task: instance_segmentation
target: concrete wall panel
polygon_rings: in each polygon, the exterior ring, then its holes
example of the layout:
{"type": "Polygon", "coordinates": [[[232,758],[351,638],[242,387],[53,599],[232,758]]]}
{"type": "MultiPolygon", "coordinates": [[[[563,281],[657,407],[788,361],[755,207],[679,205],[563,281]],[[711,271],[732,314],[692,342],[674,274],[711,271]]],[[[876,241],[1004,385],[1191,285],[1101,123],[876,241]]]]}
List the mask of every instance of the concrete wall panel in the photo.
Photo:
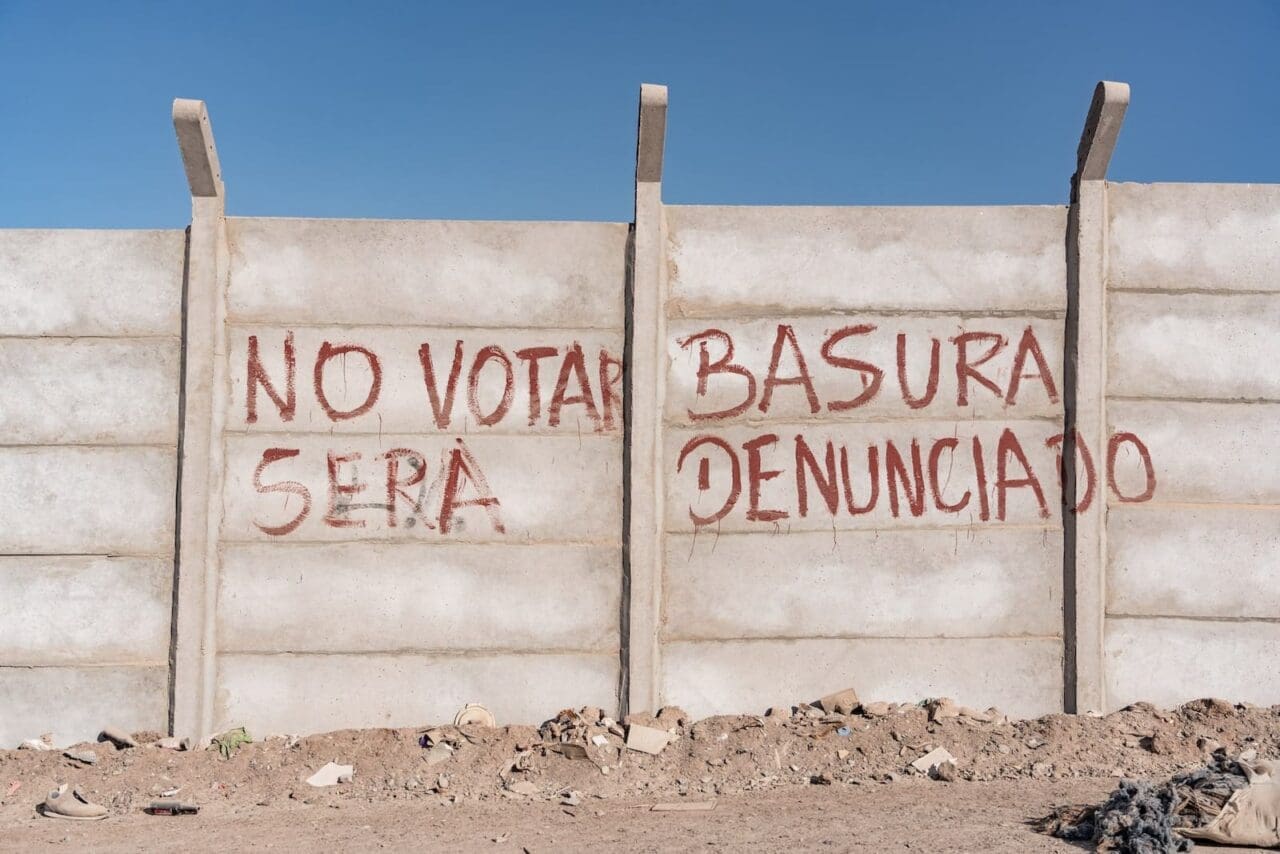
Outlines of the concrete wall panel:
{"type": "Polygon", "coordinates": [[[627,225],[618,223],[401,221],[229,218],[227,224],[231,255],[228,309],[232,321],[284,324],[301,323],[332,324],[337,319],[349,324],[621,328],[623,321],[623,289],[627,225]]]}
{"type": "Polygon", "coordinates": [[[54,557],[0,557],[0,661],[9,664],[166,664],[169,652],[173,561],[163,558],[54,557]]]}
{"type": "Polygon", "coordinates": [[[1109,299],[1110,346],[1108,368],[1108,392],[1113,395],[1220,400],[1249,399],[1280,400],[1280,372],[1256,369],[1260,365],[1280,365],[1280,295],[1243,295],[1165,294],[1116,292],[1109,299]]]}
{"type": "Polygon", "coordinates": [[[1062,709],[1062,645],[1058,639],[919,639],[879,638],[685,642],[666,645],[663,676],[663,702],[678,705],[695,716],[762,711],[771,705],[816,699],[835,690],[854,686],[862,699],[915,702],[924,697],[949,696],[964,704],[981,707],[997,705],[1008,714],[1030,717],[1062,709]]]}
{"type": "Polygon", "coordinates": [[[54,745],[64,746],[83,741],[95,741],[103,726],[114,725],[131,732],[142,730],[162,731],[167,727],[168,666],[46,667],[13,667],[0,665],[0,696],[3,700],[3,712],[0,716],[0,747],[15,748],[22,740],[52,733],[54,745]]]}
{"type": "Polygon", "coordinates": [[[741,426],[719,427],[710,432],[734,450],[732,458],[723,448],[704,443],[692,448],[677,471],[682,452],[707,433],[684,429],[666,431],[666,522],[669,532],[689,532],[695,525],[691,513],[708,520],[728,506],[732,508],[713,526],[716,531],[828,531],[835,529],[903,528],[1006,523],[1029,525],[1057,524],[1060,514],[1056,452],[1047,443],[1061,428],[1049,421],[971,422],[914,422],[906,430],[902,425],[869,423],[840,425],[775,424],[759,428],[741,426]],[[836,513],[833,517],[807,462],[797,467],[797,435],[813,453],[826,480],[826,442],[833,448],[836,513]],[[876,448],[878,493],[871,511],[853,516],[843,488],[840,447],[847,448],[848,472],[854,504],[864,508],[872,498],[870,448],[876,448]],[[1004,430],[1010,431],[1025,455],[1040,486],[1043,506],[1030,486],[1014,487],[1011,482],[1027,476],[1011,450],[998,453],[1004,430]],[[752,511],[751,454],[745,445],[773,435],[778,441],[760,447],[755,518],[748,518],[752,511]],[[886,460],[890,438],[912,485],[905,489],[898,474],[890,491],[886,460]],[[985,522],[977,468],[974,462],[973,438],[978,437],[988,499],[985,522]],[[939,452],[936,467],[930,467],[930,452],[941,439],[954,439],[959,446],[939,452]],[[915,478],[911,440],[918,441],[922,479],[915,478]],[[807,514],[800,513],[798,473],[803,473],[807,514]],[[1006,489],[998,490],[999,457],[1006,458],[1006,489]],[[733,494],[733,461],[737,461],[740,491],[733,494]],[[956,513],[939,510],[937,498],[947,505],[964,505],[956,513]],[[1004,491],[1005,510],[1001,517],[999,494],[1004,491]],[[771,520],[768,511],[782,512],[786,516],[771,520]],[[893,515],[893,495],[897,496],[897,516],[893,515]]]}
{"type": "MultiPolygon", "coordinates": [[[[622,448],[620,439],[591,436],[518,437],[468,436],[460,446],[458,438],[388,434],[339,436],[291,435],[231,437],[227,439],[227,476],[224,490],[225,516],[222,535],[224,541],[370,540],[618,542],[620,537],[622,448]],[[427,461],[420,484],[397,491],[394,528],[388,522],[386,453],[395,448],[415,451],[427,461]],[[440,530],[448,460],[463,447],[472,457],[476,475],[483,475],[489,488],[487,493],[470,478],[460,476],[449,533],[440,530]],[[310,510],[293,532],[274,535],[264,532],[263,527],[279,528],[295,520],[304,509],[299,492],[256,492],[253,479],[267,449],[279,447],[299,451],[297,456],[268,463],[259,477],[263,487],[289,482],[303,485],[310,495],[310,510]],[[359,459],[335,464],[336,483],[361,489],[354,495],[333,494],[331,503],[328,459],[331,452],[337,457],[359,454],[359,459]],[[497,497],[497,506],[456,506],[458,502],[497,497]],[[415,504],[422,508],[410,525],[415,504]]],[[[397,482],[413,481],[410,458],[400,457],[397,482]]]]}
{"type": "Polygon", "coordinates": [[[708,423],[707,415],[730,411],[752,397],[743,413],[714,421],[821,419],[832,421],[960,418],[1061,417],[1064,322],[1060,319],[928,317],[853,315],[735,320],[731,319],[673,320],[668,327],[667,419],[680,423],[708,423]],[[749,380],[739,373],[707,373],[703,395],[697,394],[702,351],[705,347],[709,369],[728,354],[725,334],[733,346],[732,363],[747,369],[755,379],[755,395],[749,396],[749,380]],[[975,369],[1002,389],[1002,396],[966,377],[962,407],[958,372],[960,346],[964,347],[966,363],[975,362],[997,346],[991,359],[975,369]],[[764,396],[775,345],[779,353],[776,376],[785,380],[809,375],[816,395],[812,403],[803,384],[778,385],[764,396]],[[964,333],[990,333],[1004,340],[968,339],[959,346],[953,339],[964,333]],[[880,373],[840,365],[839,360],[860,360],[880,373]],[[850,409],[841,407],[863,395],[877,385],[872,398],[850,409]],[[1012,368],[1020,352],[1022,361],[1018,385],[1011,384],[1012,368]],[[804,362],[802,368],[786,335],[790,328],[804,362]],[[1045,361],[1049,380],[1041,380],[1035,354],[1045,361]],[[904,371],[898,369],[899,335],[903,336],[904,371]],[[932,360],[933,340],[938,341],[938,362],[932,360]],[[858,326],[874,326],[871,332],[852,332],[858,326]],[[927,393],[931,378],[935,391],[931,400],[927,393]],[[1022,345],[1027,328],[1031,334],[1022,345]]]}
{"type": "Polygon", "coordinates": [[[1106,628],[1107,704],[1113,709],[1141,700],[1166,708],[1200,697],[1217,697],[1269,706],[1280,696],[1280,622],[1212,621],[1176,619],[1108,619],[1106,628]]]}
{"type": "Polygon", "coordinates": [[[788,534],[669,535],[666,545],[666,635],[669,639],[766,638],[792,635],[825,636],[945,637],[1012,635],[1054,636],[1062,631],[1061,531],[1018,529],[988,531],[980,528],[968,531],[894,531],[788,534]]]}
{"type": "Polygon", "coordinates": [[[231,392],[227,422],[230,430],[307,432],[524,433],[621,433],[623,330],[537,330],[341,327],[234,327],[229,332],[231,392]],[[276,394],[288,408],[287,335],[293,336],[295,398],[288,422],[259,380],[254,385],[254,423],[248,423],[249,339],[257,340],[257,360],[276,394]],[[336,420],[326,413],[316,389],[318,361],[324,402],[339,414],[357,411],[374,395],[374,371],[368,357],[357,352],[319,359],[325,342],[335,348],[345,345],[365,348],[377,358],[377,397],[365,413],[336,420]],[[429,365],[437,402],[432,401],[424,362],[429,365]],[[463,341],[463,355],[454,374],[457,341],[463,341]],[[449,395],[450,377],[454,376],[452,406],[449,395]],[[606,401],[603,389],[607,383],[612,397],[606,401]],[[536,352],[554,347],[555,355],[536,352]]]}
{"type": "Polygon", "coordinates": [[[179,333],[185,242],[182,230],[17,230],[0,230],[0,335],[42,336],[47,335],[175,335],[179,333]]]}
{"type": "Polygon", "coordinates": [[[609,709],[616,705],[618,659],[616,655],[495,655],[437,656],[407,655],[228,655],[219,657],[219,698],[216,719],[218,727],[246,724],[256,737],[274,733],[309,733],[356,727],[398,727],[451,722],[455,713],[468,702],[482,702],[496,715],[499,724],[540,722],[554,715],[558,709],[589,704],[609,709]]]}
{"type": "Polygon", "coordinates": [[[1064,311],[1066,306],[1064,237],[1067,209],[1055,206],[959,207],[751,207],[667,206],[670,308],[677,317],[723,317],[727,315],[778,316],[801,313],[879,310],[894,311],[1064,311]]]}
{"type": "Polygon", "coordinates": [[[618,546],[351,544],[300,546],[268,544],[225,548],[219,598],[219,649],[225,652],[260,651],[332,652],[412,650],[603,651],[617,653],[621,577],[618,546]]]}
{"type": "MultiPolygon", "coordinates": [[[[1110,401],[1107,408],[1112,431],[1128,431],[1138,436],[1148,449],[1156,479],[1154,499],[1161,502],[1222,502],[1280,504],[1280,431],[1275,430],[1280,418],[1280,404],[1240,404],[1110,401]]],[[[1124,495],[1141,496],[1147,482],[1141,455],[1131,443],[1119,445],[1115,460],[1115,478],[1124,495]]]]}
{"type": "Polygon", "coordinates": [[[1108,209],[1110,214],[1109,285],[1113,288],[1172,290],[1280,291],[1280,208],[1280,185],[1234,184],[1119,184],[1108,185],[1108,209]]]}
{"type": "Polygon", "coordinates": [[[1251,617],[1280,618],[1280,591],[1274,580],[1280,577],[1280,511],[1274,509],[1206,506],[1174,507],[1133,505],[1113,507],[1109,515],[1108,611],[1117,614],[1238,618],[1251,617]]]}
{"type": "Polygon", "coordinates": [[[174,444],[177,438],[178,391],[180,368],[179,340],[175,339],[90,339],[0,339],[0,433],[5,444],[174,444]]]}
{"type": "Polygon", "coordinates": [[[171,554],[173,549],[173,525],[176,464],[173,448],[88,448],[66,447],[0,448],[0,493],[11,497],[0,506],[0,554],[171,554]]]}

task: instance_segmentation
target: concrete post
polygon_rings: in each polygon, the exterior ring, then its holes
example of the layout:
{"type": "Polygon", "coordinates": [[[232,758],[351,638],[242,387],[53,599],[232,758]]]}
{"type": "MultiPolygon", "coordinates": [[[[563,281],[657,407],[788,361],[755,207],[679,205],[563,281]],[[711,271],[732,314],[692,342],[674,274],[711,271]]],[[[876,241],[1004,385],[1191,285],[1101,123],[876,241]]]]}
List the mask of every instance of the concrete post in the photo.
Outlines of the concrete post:
{"type": "Polygon", "coordinates": [[[668,97],[666,86],[647,84],[641,86],[638,128],[634,223],[627,330],[626,439],[627,466],[626,558],[624,585],[625,618],[622,711],[655,710],[659,704],[659,634],[661,615],[662,542],[663,522],[662,431],[666,373],[666,276],[665,253],[666,232],[661,195],[661,185],[668,97]]]}
{"type": "Polygon", "coordinates": [[[1073,713],[1105,710],[1103,632],[1105,627],[1107,542],[1106,454],[1108,434],[1106,405],[1108,332],[1107,327],[1106,265],[1107,244],[1106,173],[1129,100],[1127,83],[1098,82],[1079,145],[1068,219],[1068,303],[1064,374],[1066,386],[1064,460],[1064,584],[1065,710],[1073,713]],[[1097,481],[1091,506],[1077,514],[1077,438],[1094,450],[1097,481]]]}
{"type": "Polygon", "coordinates": [[[177,556],[171,661],[171,731],[176,735],[204,736],[212,726],[214,679],[217,533],[220,525],[222,465],[221,436],[226,407],[225,278],[228,265],[225,220],[225,193],[208,113],[203,101],[178,99],[173,102],[172,116],[192,198],[192,222],[188,234],[183,310],[183,373],[180,398],[179,462],[177,500],[177,556]]]}

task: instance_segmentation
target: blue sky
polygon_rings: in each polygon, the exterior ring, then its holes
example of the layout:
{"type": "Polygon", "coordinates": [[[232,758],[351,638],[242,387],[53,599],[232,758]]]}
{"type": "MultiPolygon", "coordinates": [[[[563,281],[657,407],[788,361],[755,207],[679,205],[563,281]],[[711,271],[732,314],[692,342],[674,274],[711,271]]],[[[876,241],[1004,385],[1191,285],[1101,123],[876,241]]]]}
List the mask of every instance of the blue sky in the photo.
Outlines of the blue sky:
{"type": "Polygon", "coordinates": [[[348,2],[0,2],[0,227],[180,227],[189,220],[189,200],[168,114],[173,97],[208,101],[228,189],[228,212],[241,215],[488,219],[630,220],[637,90],[641,82],[663,82],[671,88],[664,198],[673,203],[810,204],[1065,203],[1078,134],[1097,79],[1129,81],[1134,95],[1110,173],[1118,181],[1280,181],[1280,3],[1274,0],[1099,2],[939,2],[726,3],[348,2]]]}

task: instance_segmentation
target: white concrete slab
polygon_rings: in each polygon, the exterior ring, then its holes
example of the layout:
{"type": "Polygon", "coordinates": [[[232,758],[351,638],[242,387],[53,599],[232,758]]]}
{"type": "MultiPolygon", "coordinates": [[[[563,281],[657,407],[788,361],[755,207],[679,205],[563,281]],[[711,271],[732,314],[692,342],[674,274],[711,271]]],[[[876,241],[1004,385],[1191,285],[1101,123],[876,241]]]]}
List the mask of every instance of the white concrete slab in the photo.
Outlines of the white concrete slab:
{"type": "Polygon", "coordinates": [[[464,438],[398,434],[325,436],[313,435],[237,436],[227,438],[227,474],[223,496],[226,510],[222,531],[223,541],[302,540],[347,541],[372,540],[487,541],[520,542],[539,541],[617,543],[621,536],[622,447],[620,438],[584,434],[580,436],[505,437],[472,435],[464,438]],[[254,490],[254,475],[269,448],[299,450],[298,455],[267,464],[259,479],[264,488],[288,482],[300,484],[310,493],[311,509],[293,531],[269,534],[262,527],[279,529],[298,519],[303,510],[301,493],[254,490]],[[396,490],[395,525],[390,526],[387,501],[388,452],[401,449],[421,456],[396,455],[396,480],[399,484],[419,483],[396,490]],[[458,486],[447,533],[440,528],[450,468],[456,469],[458,486]],[[335,462],[335,483],[356,493],[334,492],[331,513],[329,467],[330,451],[338,458],[359,454],[359,459],[335,462]],[[425,473],[418,479],[413,468],[414,460],[425,460],[425,473]],[[464,464],[487,483],[487,490],[462,470],[464,464]],[[497,504],[460,506],[459,502],[497,499],[497,504]],[[414,506],[422,507],[415,519],[414,506]]]}
{"type": "Polygon", "coordinates": [[[719,639],[836,636],[943,637],[1010,635],[1052,635],[1062,632],[1061,531],[1045,529],[959,530],[949,531],[894,531],[822,533],[670,535],[666,540],[665,637],[676,639],[719,639]]]}
{"type": "Polygon", "coordinates": [[[1110,216],[1109,283],[1112,288],[1158,289],[1163,290],[1280,291],[1280,208],[1280,184],[1143,184],[1121,183],[1108,185],[1108,209],[1110,216]]]}
{"type": "Polygon", "coordinates": [[[622,331],[332,327],[234,327],[229,330],[231,392],[226,422],[230,430],[310,432],[521,433],[622,433],[622,331]],[[285,344],[292,335],[294,395],[291,408],[285,344]],[[249,361],[249,338],[256,340],[257,360],[249,361]],[[254,374],[252,411],[248,404],[250,369],[254,374]],[[377,362],[361,351],[340,352],[344,346],[364,348],[377,362]]]}
{"type": "Polygon", "coordinates": [[[455,713],[468,702],[481,702],[493,712],[499,724],[539,724],[562,708],[590,705],[617,710],[617,655],[560,655],[432,656],[412,655],[234,655],[218,656],[219,701],[215,716],[219,728],[246,724],[255,736],[276,733],[315,733],[346,728],[411,726],[451,722],[455,713]]]}
{"type": "Polygon", "coordinates": [[[1051,421],[925,421],[908,423],[776,424],[761,427],[723,426],[708,434],[685,428],[666,432],[666,530],[679,533],[693,531],[696,519],[715,520],[702,525],[710,531],[816,531],[1008,524],[1056,525],[1061,514],[1056,451],[1046,443],[1061,427],[1051,421]],[[1005,510],[1001,517],[998,485],[1000,440],[1007,428],[1023,452],[1040,487],[1045,515],[1032,487],[1013,485],[1028,476],[1008,443],[1006,454],[1005,510]],[[974,437],[978,437],[988,499],[985,520],[977,468],[974,462],[974,437]],[[752,515],[752,455],[748,442],[765,443],[771,435],[778,440],[757,447],[756,508],[752,515]],[[798,467],[797,449],[802,446],[812,453],[822,480],[821,487],[806,456],[798,467]],[[846,469],[854,506],[862,511],[875,499],[870,511],[853,514],[843,484],[846,469]],[[896,454],[892,491],[889,486],[889,440],[896,454]],[[877,486],[873,495],[869,448],[875,448],[877,486]],[[739,494],[733,498],[733,459],[738,463],[739,494]],[[800,482],[804,483],[806,514],[800,514],[800,482]],[[732,456],[722,447],[701,439],[706,436],[729,445],[732,456]],[[832,448],[833,469],[826,468],[828,441],[832,448]],[[937,501],[959,509],[953,512],[940,509],[937,501]],[[930,458],[936,445],[940,449],[931,467],[930,458]],[[914,473],[917,455],[920,463],[920,478],[914,473]],[[718,521],[713,518],[727,507],[731,508],[718,521]],[[912,440],[918,443],[918,453],[912,452],[912,440]],[[678,462],[688,446],[682,467],[678,462]],[[834,516],[826,498],[835,504],[834,516]]]}
{"type": "Polygon", "coordinates": [[[1066,306],[1065,232],[1066,208],[1055,206],[953,207],[771,207],[665,206],[669,237],[670,310],[675,317],[759,316],[868,310],[903,311],[1064,311],[1066,306]]]}
{"type": "Polygon", "coordinates": [[[977,639],[892,639],[825,639],[685,642],[664,645],[663,702],[679,706],[695,717],[753,711],[759,713],[779,701],[810,702],[835,690],[853,686],[864,701],[916,702],[927,697],[948,696],[965,705],[983,708],[994,704],[1008,714],[1025,718],[1062,710],[1062,644],[1058,638],[1032,639],[993,638],[977,639]]]}
{"type": "Polygon", "coordinates": [[[1259,365],[1280,365],[1280,295],[1224,295],[1115,292],[1109,298],[1108,393],[1113,395],[1220,400],[1280,400],[1280,372],[1258,369],[1259,365]]]}
{"type": "Polygon", "coordinates": [[[1241,618],[1253,617],[1280,618],[1280,591],[1274,581],[1280,577],[1280,509],[1200,506],[1192,507],[1128,505],[1112,507],[1108,515],[1108,611],[1115,614],[1241,618]]]}
{"type": "MultiPolygon", "coordinates": [[[[1280,420],[1280,404],[1229,404],[1163,401],[1159,402],[1110,401],[1107,408],[1112,430],[1134,433],[1148,449],[1156,480],[1154,502],[1223,502],[1280,504],[1280,433],[1275,429],[1280,420]]],[[[1124,495],[1142,496],[1147,483],[1140,453],[1132,443],[1119,445],[1115,464],[1116,480],[1124,495]]]]}
{"type": "Polygon", "coordinates": [[[219,596],[219,649],[224,652],[261,651],[327,652],[436,650],[585,651],[617,653],[622,551],[619,546],[355,544],[295,546],[274,544],[229,546],[224,549],[219,596]]]}
{"type": "Polygon", "coordinates": [[[157,558],[56,557],[0,557],[0,663],[34,665],[167,663],[169,651],[173,560],[157,558]]]}
{"type": "Polygon", "coordinates": [[[0,304],[6,309],[0,315],[0,335],[179,335],[185,237],[182,230],[72,230],[0,229],[0,304]]]}
{"type": "Polygon", "coordinates": [[[623,321],[625,246],[629,226],[621,223],[400,221],[305,219],[229,218],[227,224],[231,255],[228,313],[232,321],[279,323],[356,324],[621,328],[623,321]]]}
{"type": "Polygon", "coordinates": [[[1159,619],[1107,619],[1105,639],[1108,709],[1114,709],[1141,700],[1166,708],[1200,697],[1218,697],[1264,705],[1280,703],[1280,623],[1159,619]]]}
{"type": "Polygon", "coordinates": [[[174,541],[173,524],[175,501],[175,450],[147,447],[127,448],[47,446],[36,448],[0,448],[0,492],[11,498],[0,505],[0,554],[172,554],[174,541]]]}
{"type": "Polygon", "coordinates": [[[852,421],[899,419],[1062,417],[1064,323],[1061,319],[928,317],[862,315],[838,316],[749,319],[674,320],[668,326],[666,418],[676,423],[713,424],[742,421],[813,419],[852,421]],[[704,349],[707,363],[702,394],[698,389],[704,349]],[[970,369],[997,387],[998,391],[970,376],[970,369]],[[903,368],[899,368],[899,335],[902,339],[903,368]],[[717,371],[732,345],[732,359],[717,371]],[[750,374],[725,369],[731,363],[750,374]],[[1015,363],[1020,379],[1011,382],[1015,363]]]}
{"type": "Polygon", "coordinates": [[[179,339],[91,339],[0,339],[0,409],[0,435],[4,444],[171,444],[177,442],[178,388],[180,381],[179,339]]]}
{"type": "Polygon", "coordinates": [[[54,745],[64,747],[82,741],[95,741],[104,726],[112,724],[130,732],[142,730],[163,731],[167,728],[168,684],[168,666],[52,667],[13,667],[0,665],[0,697],[4,698],[4,713],[0,717],[0,747],[13,750],[23,740],[52,732],[54,745]]]}

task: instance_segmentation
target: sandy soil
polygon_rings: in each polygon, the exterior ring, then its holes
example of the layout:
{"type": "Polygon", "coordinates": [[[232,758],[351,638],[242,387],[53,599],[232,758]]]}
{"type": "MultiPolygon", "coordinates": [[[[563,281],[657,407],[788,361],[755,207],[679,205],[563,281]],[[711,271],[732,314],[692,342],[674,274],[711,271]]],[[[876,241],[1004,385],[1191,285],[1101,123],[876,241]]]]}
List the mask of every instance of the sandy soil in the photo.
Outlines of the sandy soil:
{"type": "Polygon", "coordinates": [[[436,749],[425,748],[416,729],[345,731],[301,738],[271,737],[240,747],[227,759],[214,750],[174,751],[147,744],[155,734],[140,734],[141,747],[118,750],[106,742],[72,747],[97,754],[92,766],[63,755],[63,751],[0,751],[0,850],[22,851],[58,843],[101,850],[420,849],[510,851],[581,850],[589,846],[629,851],[733,849],[867,851],[1069,851],[1077,848],[1036,834],[1025,824],[1061,803],[1097,802],[1122,775],[1162,779],[1178,769],[1196,767],[1217,747],[1280,756],[1280,711],[1205,699],[1168,712],[1141,705],[1101,718],[1054,715],[1027,721],[1006,721],[1002,716],[909,705],[839,716],[801,705],[788,715],[716,717],[692,723],[678,709],[630,721],[669,731],[672,740],[656,757],[625,748],[620,727],[591,710],[562,712],[543,726],[439,727],[432,734],[436,749]],[[103,822],[81,823],[40,817],[34,809],[49,789],[69,782],[112,812],[103,822]],[[954,782],[931,779],[909,763],[939,745],[957,757],[954,782]],[[178,798],[201,806],[198,817],[158,817],[141,812],[154,799],[176,788],[178,798]],[[309,786],[305,779],[330,760],[356,766],[353,781],[322,789],[309,786]],[[653,804],[702,802],[715,800],[711,811],[652,812],[653,804]]]}

